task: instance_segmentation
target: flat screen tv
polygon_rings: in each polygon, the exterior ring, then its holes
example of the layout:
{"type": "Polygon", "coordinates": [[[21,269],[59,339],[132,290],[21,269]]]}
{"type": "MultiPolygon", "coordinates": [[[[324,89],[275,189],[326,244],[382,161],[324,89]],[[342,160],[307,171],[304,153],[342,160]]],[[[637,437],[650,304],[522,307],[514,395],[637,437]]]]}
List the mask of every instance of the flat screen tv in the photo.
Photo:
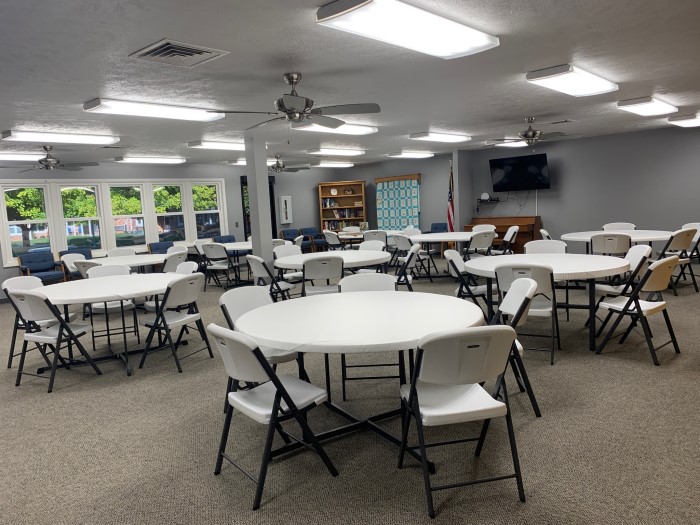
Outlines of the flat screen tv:
{"type": "Polygon", "coordinates": [[[493,192],[502,192],[546,189],[550,189],[550,179],[546,154],[537,154],[524,156],[495,159],[489,160],[493,188],[493,192]]]}

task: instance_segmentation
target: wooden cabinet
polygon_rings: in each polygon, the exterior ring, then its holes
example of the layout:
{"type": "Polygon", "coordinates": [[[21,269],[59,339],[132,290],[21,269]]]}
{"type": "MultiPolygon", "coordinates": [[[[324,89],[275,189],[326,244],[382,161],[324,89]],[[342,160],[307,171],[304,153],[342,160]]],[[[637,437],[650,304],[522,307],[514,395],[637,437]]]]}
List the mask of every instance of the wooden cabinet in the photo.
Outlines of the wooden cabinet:
{"type": "MultiPolygon", "coordinates": [[[[540,231],[542,225],[540,216],[503,216],[499,217],[473,217],[470,224],[464,226],[464,231],[471,231],[473,226],[477,224],[492,224],[496,226],[496,232],[501,240],[510,226],[519,226],[519,231],[515,241],[513,249],[515,253],[524,253],[524,244],[532,240],[541,239],[540,231]]],[[[499,242],[497,238],[496,244],[499,242]]]]}
{"type": "Polygon", "coordinates": [[[361,222],[366,222],[365,193],[365,180],[346,181],[323,183],[318,185],[321,230],[339,231],[348,226],[360,226],[361,222]]]}

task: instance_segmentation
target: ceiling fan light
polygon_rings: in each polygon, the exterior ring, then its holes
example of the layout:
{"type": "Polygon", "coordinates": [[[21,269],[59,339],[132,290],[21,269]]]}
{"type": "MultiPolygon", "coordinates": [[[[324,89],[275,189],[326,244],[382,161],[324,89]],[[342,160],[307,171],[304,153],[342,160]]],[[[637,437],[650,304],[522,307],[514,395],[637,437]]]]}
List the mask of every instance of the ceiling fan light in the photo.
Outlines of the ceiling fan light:
{"type": "Polygon", "coordinates": [[[398,0],[337,0],[318,9],[316,19],[318,24],[445,59],[453,59],[478,53],[499,46],[499,38],[398,0]]]}
{"type": "Polygon", "coordinates": [[[355,163],[343,161],[319,161],[321,162],[311,164],[313,167],[336,168],[346,168],[353,167],[355,163]]]}
{"type": "Polygon", "coordinates": [[[201,121],[203,122],[217,120],[225,117],[225,113],[211,112],[205,109],[169,105],[127,101],[99,98],[86,102],[83,106],[83,110],[87,112],[134,116],[161,118],[192,121],[201,121]]]}
{"type": "Polygon", "coordinates": [[[41,159],[46,155],[38,154],[12,153],[0,153],[0,160],[7,161],[31,162],[35,162],[41,159]]]}
{"type": "Polygon", "coordinates": [[[612,82],[574,66],[567,64],[557,66],[534,71],[526,73],[526,80],[531,83],[570,95],[575,97],[590,96],[606,93],[618,90],[618,85],[612,82]]]}
{"type": "MultiPolygon", "coordinates": [[[[227,161],[228,166],[229,165],[246,166],[246,158],[239,158],[239,159],[227,161]]],[[[266,158],[266,166],[270,166],[274,165],[277,161],[273,157],[273,159],[268,158],[267,160],[266,158]]]]}
{"type": "Polygon", "coordinates": [[[365,150],[359,149],[349,149],[326,147],[317,148],[306,150],[306,153],[312,155],[344,156],[357,156],[365,154],[365,150]]]}
{"type": "Polygon", "coordinates": [[[415,151],[403,150],[400,152],[389,153],[387,156],[391,158],[401,158],[420,159],[433,157],[434,153],[429,152],[415,151]]]}
{"type": "Polygon", "coordinates": [[[434,132],[427,131],[429,132],[422,132],[409,134],[408,138],[416,140],[439,142],[450,143],[454,143],[470,141],[472,137],[465,135],[434,132]]]}
{"type": "Polygon", "coordinates": [[[679,116],[669,117],[668,119],[668,123],[676,126],[688,128],[693,127],[700,127],[700,116],[696,115],[679,116]]]}
{"type": "Polygon", "coordinates": [[[655,116],[673,113],[678,111],[678,108],[672,105],[654,98],[652,97],[644,97],[640,98],[621,101],[617,103],[618,110],[619,109],[643,116],[655,116]]]}
{"type": "Polygon", "coordinates": [[[191,142],[188,142],[187,146],[188,148],[201,149],[224,150],[237,151],[245,151],[245,144],[243,143],[224,142],[208,141],[195,141],[191,142]]]}
{"type": "Polygon", "coordinates": [[[153,164],[181,164],[186,162],[186,158],[170,157],[118,157],[114,159],[114,161],[120,163],[153,164]]]}
{"type": "Polygon", "coordinates": [[[120,141],[120,137],[115,136],[51,132],[42,132],[13,130],[9,130],[2,133],[2,140],[22,142],[36,142],[46,144],[76,144],[107,145],[114,144],[120,141]]]}
{"type": "Polygon", "coordinates": [[[497,143],[493,144],[497,147],[519,148],[528,146],[527,142],[523,141],[512,141],[514,142],[509,142],[497,143]]]}
{"type": "Polygon", "coordinates": [[[296,130],[307,131],[353,135],[366,135],[376,133],[378,132],[378,128],[373,126],[369,126],[346,123],[339,127],[334,129],[321,126],[312,122],[306,120],[299,123],[292,123],[292,129],[296,130]]]}

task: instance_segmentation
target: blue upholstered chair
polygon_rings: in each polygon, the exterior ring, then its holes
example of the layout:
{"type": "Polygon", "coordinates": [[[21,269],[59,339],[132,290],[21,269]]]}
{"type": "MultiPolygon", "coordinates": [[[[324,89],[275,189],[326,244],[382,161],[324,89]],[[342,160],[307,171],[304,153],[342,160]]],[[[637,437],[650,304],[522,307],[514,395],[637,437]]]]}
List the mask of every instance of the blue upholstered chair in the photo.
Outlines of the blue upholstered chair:
{"type": "Polygon", "coordinates": [[[291,242],[294,243],[294,239],[299,235],[299,230],[295,228],[290,228],[286,229],[283,229],[279,231],[280,238],[291,242]]]}
{"type": "Polygon", "coordinates": [[[82,255],[84,260],[88,260],[92,259],[92,251],[90,248],[78,247],[70,247],[69,249],[60,251],[59,254],[59,258],[61,261],[64,274],[66,280],[80,279],[82,277],[80,273],[71,262],[67,264],[63,259],[63,255],[82,255]]]}
{"type": "Polygon", "coordinates": [[[448,227],[447,223],[432,223],[430,233],[444,233],[448,232],[448,227]]]}
{"type": "Polygon", "coordinates": [[[156,254],[166,254],[168,249],[174,245],[174,241],[164,241],[158,242],[149,243],[148,246],[149,253],[156,254]]]}
{"type": "Polygon", "coordinates": [[[43,282],[64,281],[64,274],[60,266],[54,259],[53,253],[49,251],[37,251],[24,254],[18,256],[19,267],[21,275],[29,275],[37,277],[43,282]]]}
{"type": "Polygon", "coordinates": [[[300,228],[300,234],[306,236],[302,244],[302,250],[304,250],[306,246],[306,241],[310,242],[313,247],[313,251],[322,251],[328,248],[328,243],[326,239],[324,234],[319,232],[315,227],[300,228]]]}
{"type": "MultiPolygon", "coordinates": [[[[213,237],[214,242],[223,244],[236,242],[236,238],[235,235],[219,235],[213,237]]],[[[227,250],[228,255],[235,257],[237,260],[241,257],[245,257],[248,253],[248,251],[242,250],[227,250]]]]}
{"type": "Polygon", "coordinates": [[[90,248],[78,247],[73,247],[66,250],[59,251],[59,258],[67,254],[76,254],[74,253],[82,254],[87,261],[93,258],[92,251],[90,248]]]}

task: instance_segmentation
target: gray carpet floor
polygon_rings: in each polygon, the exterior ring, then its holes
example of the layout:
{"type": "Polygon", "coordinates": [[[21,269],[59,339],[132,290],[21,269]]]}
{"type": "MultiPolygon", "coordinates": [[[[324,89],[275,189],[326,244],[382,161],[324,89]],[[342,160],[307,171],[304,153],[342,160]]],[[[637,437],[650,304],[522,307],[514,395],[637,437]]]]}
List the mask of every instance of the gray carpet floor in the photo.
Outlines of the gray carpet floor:
{"type": "MultiPolygon", "coordinates": [[[[145,367],[128,378],[119,362],[102,363],[103,376],[97,376],[86,366],[58,372],[54,393],[46,394],[47,381],[26,376],[19,387],[14,386],[16,368],[5,370],[13,312],[8,304],[0,305],[1,324],[0,415],[0,523],[17,524],[140,524],[231,523],[235,524],[428,523],[419,464],[410,460],[402,471],[396,468],[397,448],[371,433],[358,433],[328,442],[324,446],[341,474],[333,479],[315,454],[306,451],[277,458],[270,466],[260,511],[251,511],[254,485],[230,465],[214,477],[213,468],[222,425],[226,375],[220,358],[200,353],[183,360],[183,374],[178,374],[171,356],[163,351],[148,357],[145,367]]],[[[570,322],[562,320],[562,350],[557,352],[553,367],[546,352],[526,351],[524,358],[544,416],[535,419],[527,398],[509,377],[512,412],[528,502],[519,502],[514,479],[435,493],[437,523],[607,524],[620,523],[700,523],[700,426],[697,407],[700,366],[698,308],[699,295],[684,287],[677,298],[668,293],[669,310],[683,352],[676,356],[670,346],[660,351],[661,367],[653,366],[641,332],[635,332],[623,346],[613,342],[600,357],[588,352],[583,312],[572,311],[570,322]]],[[[436,483],[450,483],[471,475],[487,476],[511,472],[505,420],[493,422],[481,458],[474,459],[472,443],[429,450],[437,466],[436,483]]],[[[399,406],[396,380],[352,382],[346,407],[356,414],[370,414],[399,406]]],[[[228,451],[250,470],[257,473],[266,429],[243,416],[235,416],[228,451]]],[[[479,424],[428,429],[428,441],[478,434],[479,424]]],[[[209,288],[200,302],[204,322],[224,323],[216,303],[221,291],[209,288]]],[[[321,406],[310,413],[310,425],[318,431],[341,425],[343,420],[321,406]]],[[[323,357],[309,354],[305,363],[313,382],[323,385],[323,357]]],[[[434,284],[418,282],[415,290],[452,294],[456,285],[444,279],[434,284]]],[[[339,397],[339,359],[335,356],[333,391],[339,397]]],[[[666,340],[666,330],[655,320],[655,339],[666,340]]],[[[382,425],[396,433],[400,424],[395,418],[382,425]]],[[[37,354],[27,360],[28,369],[40,364],[37,354]]],[[[528,323],[533,330],[546,329],[546,324],[528,323]]],[[[354,356],[353,361],[374,359],[378,356],[354,356]]],[[[528,339],[524,343],[543,345],[542,340],[528,339]]],[[[294,372],[294,366],[284,365],[279,370],[294,372]]],[[[344,327],[350,318],[339,311],[344,327]]],[[[198,338],[189,336],[192,349],[198,338]]],[[[361,316],[354,319],[361,330],[361,316]]]]}

